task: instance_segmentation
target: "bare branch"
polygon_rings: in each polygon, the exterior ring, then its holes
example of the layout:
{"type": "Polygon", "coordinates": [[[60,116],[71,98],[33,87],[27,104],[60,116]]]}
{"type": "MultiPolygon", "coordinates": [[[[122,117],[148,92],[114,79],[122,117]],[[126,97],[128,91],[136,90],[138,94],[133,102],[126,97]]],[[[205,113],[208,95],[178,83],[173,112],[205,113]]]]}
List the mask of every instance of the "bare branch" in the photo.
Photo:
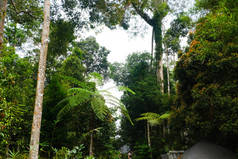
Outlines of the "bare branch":
{"type": "Polygon", "coordinates": [[[138,14],[142,17],[140,18],[143,18],[146,22],[147,23],[152,26],[153,26],[153,21],[148,15],[138,8],[134,2],[132,2],[132,5],[135,10],[137,13],[138,14]]]}

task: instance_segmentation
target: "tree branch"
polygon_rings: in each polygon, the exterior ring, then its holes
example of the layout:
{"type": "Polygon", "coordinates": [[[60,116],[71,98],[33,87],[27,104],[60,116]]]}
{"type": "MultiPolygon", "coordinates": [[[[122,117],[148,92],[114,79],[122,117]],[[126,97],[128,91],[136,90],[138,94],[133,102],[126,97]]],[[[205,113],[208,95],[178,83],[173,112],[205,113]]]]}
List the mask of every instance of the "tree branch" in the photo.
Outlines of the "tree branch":
{"type": "Polygon", "coordinates": [[[19,11],[16,6],[16,5],[13,0],[10,0],[11,3],[14,9],[17,14],[23,13],[28,15],[32,17],[33,18],[38,18],[31,13],[33,12],[22,10],[19,11]]]}
{"type": "Polygon", "coordinates": [[[134,2],[132,2],[132,5],[135,10],[137,13],[138,14],[142,17],[140,18],[143,18],[146,22],[147,23],[152,26],[153,26],[153,21],[148,15],[138,8],[134,2]]]}

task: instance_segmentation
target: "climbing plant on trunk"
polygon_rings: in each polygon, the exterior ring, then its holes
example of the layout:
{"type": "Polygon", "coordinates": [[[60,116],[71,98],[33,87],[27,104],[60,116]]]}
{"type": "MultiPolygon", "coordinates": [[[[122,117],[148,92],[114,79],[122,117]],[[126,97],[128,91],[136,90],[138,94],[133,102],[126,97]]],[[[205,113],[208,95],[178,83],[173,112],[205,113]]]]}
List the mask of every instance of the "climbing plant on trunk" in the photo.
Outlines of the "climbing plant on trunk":
{"type": "Polygon", "coordinates": [[[166,1],[145,1],[131,0],[131,4],[135,11],[145,22],[151,26],[153,31],[152,36],[154,35],[154,38],[151,39],[153,44],[153,39],[154,39],[155,45],[155,56],[156,68],[156,72],[157,82],[160,82],[161,92],[164,93],[163,74],[163,68],[162,57],[163,53],[162,44],[162,22],[163,18],[167,15],[168,10],[168,6],[166,1]],[[150,10],[152,12],[152,16],[150,17],[146,10],[150,10]]]}

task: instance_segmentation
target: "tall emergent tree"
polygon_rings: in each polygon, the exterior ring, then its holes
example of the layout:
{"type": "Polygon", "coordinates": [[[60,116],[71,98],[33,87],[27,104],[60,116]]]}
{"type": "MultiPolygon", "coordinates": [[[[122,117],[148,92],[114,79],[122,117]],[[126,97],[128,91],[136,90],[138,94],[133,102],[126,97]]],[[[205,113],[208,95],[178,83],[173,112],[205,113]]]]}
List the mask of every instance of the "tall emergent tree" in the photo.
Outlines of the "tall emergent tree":
{"type": "Polygon", "coordinates": [[[163,18],[167,15],[168,11],[168,9],[167,0],[149,0],[151,1],[145,0],[131,0],[131,2],[130,2],[136,13],[148,24],[153,28],[154,39],[155,43],[155,52],[156,70],[157,82],[160,82],[161,91],[163,94],[164,90],[163,76],[163,72],[162,53],[163,55],[162,46],[162,22],[163,18]]]}
{"type": "Polygon", "coordinates": [[[42,113],[42,108],[44,89],[45,73],[48,45],[49,39],[48,41],[49,36],[50,16],[50,0],[45,0],[44,3],[44,22],[43,26],[41,44],[40,55],[37,82],[37,88],[36,93],[35,106],[33,118],[32,128],[30,144],[30,149],[29,158],[32,159],[38,159],[39,142],[40,136],[40,132],[42,113]]]}

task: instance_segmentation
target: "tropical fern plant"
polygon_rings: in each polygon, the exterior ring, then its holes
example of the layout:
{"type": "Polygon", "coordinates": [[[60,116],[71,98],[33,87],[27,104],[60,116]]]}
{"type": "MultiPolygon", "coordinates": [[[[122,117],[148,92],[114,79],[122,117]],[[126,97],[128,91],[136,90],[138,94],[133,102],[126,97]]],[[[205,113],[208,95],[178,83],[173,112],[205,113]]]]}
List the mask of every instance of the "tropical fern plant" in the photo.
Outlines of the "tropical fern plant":
{"type": "MultiPolygon", "coordinates": [[[[60,110],[57,115],[57,121],[60,121],[63,116],[70,112],[73,108],[82,106],[83,105],[87,103],[89,104],[95,114],[100,120],[104,120],[107,115],[112,113],[106,104],[107,103],[113,106],[117,110],[119,109],[123,115],[127,117],[127,118],[131,123],[133,126],[133,123],[125,106],[118,98],[114,96],[107,90],[98,90],[95,88],[89,87],[83,83],[78,81],[77,84],[81,87],[75,88],[70,88],[67,92],[67,97],[59,102],[56,106],[60,108],[60,110]],[[106,103],[105,99],[106,97],[107,101],[106,103]]],[[[91,73],[89,76],[88,81],[96,81],[96,83],[100,85],[101,84],[103,79],[101,75],[97,73],[91,73]]],[[[126,91],[130,93],[135,94],[132,90],[126,87],[120,86],[119,89],[121,91],[126,91]]]]}
{"type": "MultiPolygon", "coordinates": [[[[156,113],[150,112],[145,113],[141,114],[141,117],[137,118],[136,121],[146,120],[147,122],[146,121],[147,133],[147,140],[149,148],[151,149],[151,145],[150,132],[150,126],[160,125],[164,120],[169,118],[170,117],[170,113],[165,113],[161,115],[156,113]]],[[[152,152],[151,150],[150,158],[152,158],[152,152]]]]}
{"type": "MultiPolygon", "coordinates": [[[[98,119],[105,121],[108,116],[112,116],[112,113],[106,103],[110,103],[109,104],[113,105],[115,109],[120,110],[121,112],[131,123],[133,126],[133,123],[126,108],[119,99],[114,96],[107,90],[97,90],[95,86],[90,88],[91,87],[86,87],[86,85],[79,82],[77,82],[80,87],[74,88],[69,89],[67,93],[67,97],[58,103],[57,106],[60,110],[57,115],[57,122],[61,121],[62,117],[69,113],[73,108],[84,106],[86,104],[90,107],[98,119]],[[107,101],[107,102],[105,100],[106,97],[107,101]]],[[[98,74],[94,73],[90,75],[94,82],[101,84],[102,77],[98,74]]],[[[93,142],[92,141],[94,131],[91,131],[91,130],[95,130],[95,128],[90,128],[92,129],[89,131],[90,135],[90,146],[91,148],[93,142]]],[[[120,90],[128,91],[129,92],[134,93],[133,91],[128,88],[124,87],[120,87],[120,90]]],[[[89,77],[88,81],[92,81],[89,77]]],[[[91,156],[92,154],[93,153],[88,154],[91,156]]]]}
{"type": "Polygon", "coordinates": [[[145,113],[141,114],[141,117],[137,118],[136,121],[139,121],[144,120],[148,121],[148,123],[152,126],[159,125],[161,124],[163,120],[168,119],[170,117],[170,113],[165,113],[161,115],[160,115],[156,113],[150,112],[145,113]]]}

